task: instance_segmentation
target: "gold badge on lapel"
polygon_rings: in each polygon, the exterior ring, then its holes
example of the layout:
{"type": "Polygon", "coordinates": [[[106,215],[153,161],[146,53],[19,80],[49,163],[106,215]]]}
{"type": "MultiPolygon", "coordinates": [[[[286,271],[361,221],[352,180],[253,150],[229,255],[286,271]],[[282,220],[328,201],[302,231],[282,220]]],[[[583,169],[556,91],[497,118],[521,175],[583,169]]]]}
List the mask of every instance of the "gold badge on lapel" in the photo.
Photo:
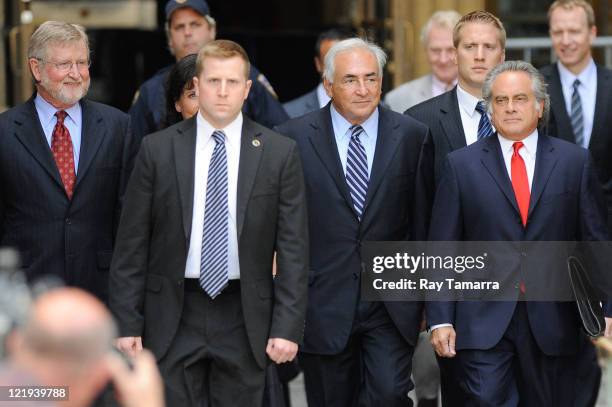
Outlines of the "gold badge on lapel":
{"type": "Polygon", "coordinates": [[[253,141],[252,139],[252,144],[254,147],[258,147],[262,144],[261,143],[258,139],[254,139],[253,141]]]}

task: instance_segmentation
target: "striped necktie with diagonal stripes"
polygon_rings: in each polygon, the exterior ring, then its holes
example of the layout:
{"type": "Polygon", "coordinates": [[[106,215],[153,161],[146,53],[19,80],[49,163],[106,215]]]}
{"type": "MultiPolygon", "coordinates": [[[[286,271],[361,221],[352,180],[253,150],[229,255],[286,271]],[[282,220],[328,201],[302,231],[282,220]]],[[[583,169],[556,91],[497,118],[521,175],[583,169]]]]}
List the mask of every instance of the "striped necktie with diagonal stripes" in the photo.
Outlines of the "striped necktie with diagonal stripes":
{"type": "Polygon", "coordinates": [[[345,177],[349,188],[354,207],[358,215],[359,222],[361,221],[364,208],[369,179],[367,161],[367,157],[365,149],[360,139],[360,135],[364,132],[363,128],[359,125],[355,125],[350,128],[351,133],[351,137],[348,149],[346,169],[345,177]]]}
{"type": "Polygon", "coordinates": [[[225,143],[225,134],[217,129],[212,136],[216,144],[214,148],[209,166],[206,193],[200,269],[200,284],[205,292],[213,299],[228,285],[228,220],[229,216],[228,199],[228,185],[227,162],[225,143]]]}
{"type": "Polygon", "coordinates": [[[481,101],[479,101],[476,106],[476,111],[480,113],[481,117],[479,123],[477,133],[477,141],[487,137],[491,136],[493,134],[493,130],[492,126],[485,109],[484,103],[481,101]]]}
{"type": "Polygon", "coordinates": [[[573,90],[571,100],[571,111],[570,116],[572,128],[574,133],[576,145],[583,146],[584,142],[584,127],[583,112],[580,95],[578,91],[578,88],[581,83],[579,79],[576,79],[573,83],[573,90]]]}

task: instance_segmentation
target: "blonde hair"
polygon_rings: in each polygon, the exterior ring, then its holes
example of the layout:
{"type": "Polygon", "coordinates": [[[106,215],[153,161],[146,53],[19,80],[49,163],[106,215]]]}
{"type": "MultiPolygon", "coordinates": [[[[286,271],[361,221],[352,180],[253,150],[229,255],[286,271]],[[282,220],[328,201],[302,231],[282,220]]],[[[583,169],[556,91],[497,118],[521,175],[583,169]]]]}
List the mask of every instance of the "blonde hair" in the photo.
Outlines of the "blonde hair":
{"type": "Polygon", "coordinates": [[[229,40],[214,40],[205,45],[198,53],[196,63],[196,76],[199,77],[202,71],[204,59],[208,57],[211,58],[227,59],[235,57],[241,58],[245,64],[245,77],[248,79],[250,72],[250,64],[248,56],[245,50],[236,42],[229,40]]]}
{"type": "Polygon", "coordinates": [[[591,5],[587,1],[583,0],[555,0],[550,6],[548,10],[547,17],[550,24],[551,15],[553,11],[558,8],[562,8],[566,10],[570,10],[576,7],[582,8],[584,11],[587,19],[587,23],[589,28],[595,26],[595,18],[594,11],[591,5]]]}
{"type": "Polygon", "coordinates": [[[464,25],[471,23],[476,23],[489,24],[495,27],[499,32],[499,40],[502,48],[505,48],[506,36],[506,31],[501,21],[495,15],[483,10],[476,10],[464,15],[455,26],[453,32],[453,43],[456,49],[461,39],[460,32],[464,25]]]}

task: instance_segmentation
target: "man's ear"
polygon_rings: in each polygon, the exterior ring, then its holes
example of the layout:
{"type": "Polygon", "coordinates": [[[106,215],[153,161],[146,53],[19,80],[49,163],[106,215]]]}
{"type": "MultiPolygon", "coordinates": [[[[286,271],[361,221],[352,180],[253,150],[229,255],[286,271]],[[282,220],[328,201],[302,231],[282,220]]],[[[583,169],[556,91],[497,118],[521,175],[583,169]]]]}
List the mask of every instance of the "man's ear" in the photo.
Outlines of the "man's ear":
{"type": "Polygon", "coordinates": [[[40,83],[41,81],[41,61],[35,58],[30,58],[28,61],[30,71],[36,83],[40,83]]]}
{"type": "Polygon", "coordinates": [[[325,89],[328,96],[333,99],[333,84],[329,82],[325,77],[323,80],[323,84],[325,89]]]}

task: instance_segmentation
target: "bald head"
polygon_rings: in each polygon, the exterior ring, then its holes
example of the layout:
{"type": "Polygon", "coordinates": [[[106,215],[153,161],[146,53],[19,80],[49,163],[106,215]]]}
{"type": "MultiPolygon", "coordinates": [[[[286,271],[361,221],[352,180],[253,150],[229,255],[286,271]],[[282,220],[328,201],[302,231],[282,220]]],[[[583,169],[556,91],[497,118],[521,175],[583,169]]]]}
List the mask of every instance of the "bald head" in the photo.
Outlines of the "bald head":
{"type": "Polygon", "coordinates": [[[103,357],[109,350],[116,333],[114,323],[110,314],[103,304],[91,294],[76,288],[63,288],[51,291],[41,296],[34,304],[22,332],[23,344],[30,352],[41,357],[49,357],[55,359],[63,359],[67,362],[73,360],[82,366],[103,357]]]}

